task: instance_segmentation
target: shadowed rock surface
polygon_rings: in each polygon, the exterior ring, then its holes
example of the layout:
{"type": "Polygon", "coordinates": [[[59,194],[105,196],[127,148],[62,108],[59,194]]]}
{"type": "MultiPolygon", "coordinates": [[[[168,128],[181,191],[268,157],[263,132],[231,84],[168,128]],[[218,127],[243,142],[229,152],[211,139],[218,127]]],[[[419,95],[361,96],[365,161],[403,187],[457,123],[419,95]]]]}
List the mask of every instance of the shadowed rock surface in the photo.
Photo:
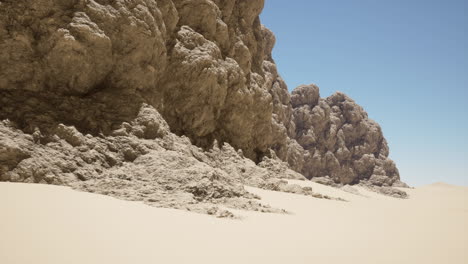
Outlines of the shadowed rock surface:
{"type": "MultiPolygon", "coordinates": [[[[42,0],[38,1],[2,0],[0,6],[0,121],[0,177],[2,181],[33,182],[68,185],[80,189],[171,207],[186,207],[198,211],[200,204],[222,203],[229,206],[268,211],[243,189],[243,184],[267,188],[274,186],[279,178],[328,177],[335,184],[354,184],[362,181],[376,186],[385,187],[401,184],[396,166],[388,157],[388,148],[379,126],[368,118],[364,110],[344,94],[337,93],[325,99],[320,98],[318,87],[311,85],[298,87],[290,94],[285,83],[278,74],[271,52],[275,42],[273,33],[260,24],[259,16],[264,4],[264,0],[42,0]]],[[[298,193],[312,192],[281,185],[280,189],[298,193]]],[[[222,215],[230,215],[218,210],[209,209],[222,215]]]]}
{"type": "Polygon", "coordinates": [[[207,152],[192,144],[186,136],[180,137],[170,132],[167,124],[158,112],[151,106],[143,104],[136,118],[130,123],[125,122],[108,136],[93,136],[89,134],[84,135],[74,127],[58,124],[54,129],[54,134],[43,135],[39,130],[32,134],[26,134],[17,128],[16,123],[6,120],[0,122],[0,173],[2,181],[23,182],[65,185],[80,190],[108,195],[127,200],[141,201],[156,206],[178,208],[224,216],[230,216],[226,211],[212,205],[217,204],[224,207],[253,210],[265,212],[282,212],[281,210],[268,207],[258,202],[258,198],[245,190],[244,185],[263,187],[267,181],[284,178],[305,180],[303,176],[289,169],[287,164],[277,159],[266,158],[258,165],[251,160],[244,157],[227,143],[220,147],[216,145],[207,152]]]}
{"type": "Polygon", "coordinates": [[[379,125],[368,117],[366,112],[350,98],[342,93],[338,92],[325,99],[319,97],[319,88],[314,85],[296,87],[292,94],[293,117],[296,125],[295,139],[304,150],[304,161],[302,167],[296,168],[308,178],[328,176],[336,183],[349,184],[355,184],[362,180],[368,180],[372,185],[385,186],[391,186],[399,181],[399,173],[393,161],[388,158],[389,148],[379,125]]]}

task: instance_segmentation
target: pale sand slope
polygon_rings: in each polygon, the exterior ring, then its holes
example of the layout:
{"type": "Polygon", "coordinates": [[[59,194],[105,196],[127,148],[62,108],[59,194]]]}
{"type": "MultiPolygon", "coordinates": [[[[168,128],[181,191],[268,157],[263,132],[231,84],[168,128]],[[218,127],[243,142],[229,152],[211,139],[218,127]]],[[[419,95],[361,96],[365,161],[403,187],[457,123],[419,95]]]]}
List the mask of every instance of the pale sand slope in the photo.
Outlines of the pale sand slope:
{"type": "Polygon", "coordinates": [[[468,188],[441,184],[436,184],[410,190],[411,199],[401,200],[382,196],[359,189],[366,197],[354,195],[332,188],[308,182],[299,183],[311,186],[321,193],[346,198],[349,202],[334,201],[248,188],[261,196],[266,203],[292,211],[293,215],[266,214],[250,212],[238,212],[245,218],[241,220],[218,219],[209,216],[176,210],[153,208],[140,203],[123,201],[109,197],[74,191],[63,187],[39,185],[0,183],[0,264],[23,263],[47,264],[142,263],[332,263],[468,263],[468,188]]]}

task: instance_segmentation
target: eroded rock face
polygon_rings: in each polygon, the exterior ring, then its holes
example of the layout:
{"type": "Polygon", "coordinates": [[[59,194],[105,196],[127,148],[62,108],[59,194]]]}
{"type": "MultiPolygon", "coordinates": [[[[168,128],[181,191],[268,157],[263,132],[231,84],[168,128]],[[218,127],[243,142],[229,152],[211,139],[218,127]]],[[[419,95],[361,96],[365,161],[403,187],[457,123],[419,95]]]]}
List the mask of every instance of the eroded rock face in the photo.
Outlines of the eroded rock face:
{"type": "Polygon", "coordinates": [[[282,178],[305,179],[302,175],[289,169],[287,164],[277,159],[266,159],[259,166],[226,143],[221,147],[215,146],[208,152],[192,144],[186,136],[180,137],[170,132],[169,127],[160,114],[151,106],[143,104],[134,120],[123,123],[108,136],[94,136],[79,132],[75,127],[59,124],[49,133],[43,133],[39,128],[32,135],[22,132],[15,123],[7,120],[0,122],[0,173],[2,181],[53,184],[69,186],[79,190],[108,195],[127,200],[142,201],[148,204],[163,207],[177,208],[219,215],[232,215],[216,207],[217,204],[232,208],[253,210],[267,212],[283,212],[279,209],[271,208],[259,202],[257,197],[244,190],[244,185],[263,187],[265,182],[282,178]]]}
{"type": "Polygon", "coordinates": [[[304,166],[301,171],[307,178],[328,176],[337,183],[349,184],[356,183],[362,180],[369,180],[372,184],[382,186],[390,186],[399,180],[399,173],[393,161],[388,158],[389,152],[386,140],[383,136],[380,126],[368,117],[367,113],[349,97],[342,93],[338,92],[325,99],[320,98],[318,86],[313,85],[297,87],[292,93],[292,104],[294,108],[293,114],[296,126],[296,140],[305,149],[304,160],[304,166]]]}
{"type": "Polygon", "coordinates": [[[264,4],[263,0],[44,0],[37,1],[2,0],[0,4],[0,121],[0,175],[2,180],[63,184],[98,192],[116,192],[112,195],[130,199],[151,200],[170,206],[165,191],[184,201],[180,206],[208,200],[217,201],[223,198],[250,199],[241,185],[268,186],[272,178],[303,178],[298,172],[309,178],[328,176],[336,183],[356,183],[363,180],[378,186],[390,186],[399,181],[398,170],[388,156],[388,148],[379,126],[367,118],[367,114],[346,95],[339,93],[325,99],[320,99],[318,87],[312,85],[297,87],[291,95],[279,74],[271,55],[275,40],[273,33],[261,25],[259,16],[264,4]],[[141,187],[147,185],[160,197],[150,197],[151,190],[141,187]]]}
{"type": "MultiPolygon", "coordinates": [[[[271,57],[271,50],[274,44],[274,35],[261,25],[258,16],[265,3],[261,0],[250,1],[170,0],[97,1],[73,0],[64,1],[48,0],[31,2],[23,1],[3,1],[0,13],[0,89],[3,97],[11,97],[2,101],[4,108],[17,106],[27,92],[30,97],[40,97],[46,100],[74,96],[73,102],[54,106],[56,112],[68,112],[77,107],[89,109],[97,106],[80,105],[83,100],[111,105],[118,102],[119,95],[138,98],[156,107],[162,114],[175,134],[188,136],[194,143],[205,148],[211,146],[214,138],[221,142],[228,142],[236,148],[242,149],[247,157],[260,161],[271,146],[284,143],[286,136],[281,118],[273,118],[272,97],[277,92],[288,94],[284,82],[277,88],[280,81],[271,57]]],[[[124,112],[116,109],[112,116],[94,124],[83,124],[83,120],[97,109],[79,116],[54,117],[87,131],[108,133],[123,120],[106,120],[135,114],[137,106],[124,112]]],[[[22,121],[31,117],[33,109],[25,109],[22,102],[15,113],[2,114],[3,119],[15,115],[16,121],[22,121]]]]}
{"type": "Polygon", "coordinates": [[[175,28],[177,21],[177,12],[171,1],[121,1],[42,0],[38,1],[2,1],[2,7],[0,11],[0,58],[3,63],[0,67],[0,90],[25,90],[38,92],[47,91],[63,94],[84,95],[94,90],[109,86],[113,89],[142,90],[152,89],[155,82],[165,70],[167,62],[167,37],[175,28]]]}

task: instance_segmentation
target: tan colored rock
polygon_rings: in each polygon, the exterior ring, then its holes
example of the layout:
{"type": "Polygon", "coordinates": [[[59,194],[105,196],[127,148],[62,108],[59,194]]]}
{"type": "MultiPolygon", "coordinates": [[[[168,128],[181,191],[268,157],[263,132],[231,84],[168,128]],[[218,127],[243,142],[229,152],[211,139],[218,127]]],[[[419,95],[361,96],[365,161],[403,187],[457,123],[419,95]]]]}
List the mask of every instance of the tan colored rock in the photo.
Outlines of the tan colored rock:
{"type": "Polygon", "coordinates": [[[307,105],[312,108],[316,105],[318,104],[320,97],[319,93],[319,89],[316,85],[310,84],[312,85],[302,85],[298,87],[292,92],[291,97],[291,102],[293,107],[296,108],[300,106],[307,105]]]}
{"type": "MultiPolygon", "coordinates": [[[[261,25],[259,16],[264,4],[264,0],[117,0],[113,1],[95,0],[60,0],[16,1],[1,1],[0,16],[0,121],[0,180],[68,185],[78,189],[106,194],[125,199],[142,201],[159,206],[182,208],[223,215],[222,210],[211,210],[214,204],[265,211],[279,211],[256,202],[256,198],[244,190],[243,185],[262,187],[283,178],[298,179],[329,176],[336,183],[353,184],[363,180],[385,187],[400,183],[396,166],[388,157],[388,148],[379,126],[368,118],[364,110],[344,94],[337,93],[325,99],[320,98],[318,86],[312,85],[300,86],[290,94],[286,84],[281,78],[271,54],[275,41],[273,33],[261,25]]],[[[313,193],[287,184],[281,191],[313,193]]]]}
{"type": "Polygon", "coordinates": [[[349,97],[339,92],[325,99],[318,99],[318,87],[314,85],[300,86],[292,92],[292,98],[294,109],[293,113],[296,124],[296,140],[310,155],[304,155],[304,165],[301,171],[307,178],[329,176],[337,183],[346,184],[355,184],[362,180],[369,180],[372,184],[390,186],[399,180],[399,174],[394,162],[388,158],[388,147],[379,125],[372,120],[368,119],[367,113],[349,97]]]}

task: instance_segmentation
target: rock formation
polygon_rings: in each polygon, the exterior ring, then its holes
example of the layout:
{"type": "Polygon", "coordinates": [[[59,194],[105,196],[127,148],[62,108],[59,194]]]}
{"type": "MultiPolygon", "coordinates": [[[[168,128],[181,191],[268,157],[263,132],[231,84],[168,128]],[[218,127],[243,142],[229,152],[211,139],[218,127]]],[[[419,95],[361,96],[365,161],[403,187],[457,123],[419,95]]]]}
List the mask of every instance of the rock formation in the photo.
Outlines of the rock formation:
{"type": "Polygon", "coordinates": [[[290,95],[285,83],[278,74],[271,52],[275,42],[275,36],[260,23],[259,16],[264,4],[263,0],[36,0],[1,0],[0,8],[0,121],[0,180],[62,184],[92,191],[114,192],[116,196],[130,199],[151,200],[171,207],[173,197],[181,197],[183,206],[202,201],[229,198],[251,198],[243,188],[243,184],[258,186],[272,186],[268,179],[287,178],[306,178],[327,177],[336,184],[353,184],[365,181],[380,186],[400,185],[398,171],[388,156],[388,147],[380,129],[355,102],[341,92],[321,100],[317,86],[299,86],[290,95]]]}
{"type": "MultiPolygon", "coordinates": [[[[6,120],[0,122],[0,180],[5,181],[65,185],[80,190],[108,195],[127,200],[142,201],[157,206],[179,208],[224,216],[227,212],[212,206],[219,204],[227,207],[272,212],[281,211],[258,203],[257,198],[245,190],[244,185],[268,189],[266,183],[283,178],[303,180],[303,176],[289,169],[287,164],[277,159],[265,158],[261,163],[256,164],[226,143],[220,147],[216,144],[208,152],[192,144],[186,136],[180,137],[170,132],[167,124],[158,112],[151,106],[143,104],[136,118],[130,123],[125,122],[109,136],[93,136],[89,134],[84,135],[74,127],[61,124],[54,127],[54,133],[44,135],[38,130],[32,134],[27,134],[19,129],[16,123],[6,120]]],[[[315,196],[312,190],[294,190],[295,193],[315,196]]]]}
{"type": "Polygon", "coordinates": [[[293,116],[296,127],[296,133],[294,137],[299,144],[305,151],[303,155],[304,159],[303,166],[299,171],[309,178],[328,176],[338,183],[349,184],[355,184],[362,180],[369,180],[372,184],[390,186],[399,181],[399,173],[393,161],[388,158],[389,152],[386,140],[383,136],[380,126],[372,120],[368,119],[367,114],[364,110],[345,94],[338,92],[325,99],[319,98],[319,90],[316,85],[297,87],[292,93],[291,100],[293,108],[293,116]]]}

